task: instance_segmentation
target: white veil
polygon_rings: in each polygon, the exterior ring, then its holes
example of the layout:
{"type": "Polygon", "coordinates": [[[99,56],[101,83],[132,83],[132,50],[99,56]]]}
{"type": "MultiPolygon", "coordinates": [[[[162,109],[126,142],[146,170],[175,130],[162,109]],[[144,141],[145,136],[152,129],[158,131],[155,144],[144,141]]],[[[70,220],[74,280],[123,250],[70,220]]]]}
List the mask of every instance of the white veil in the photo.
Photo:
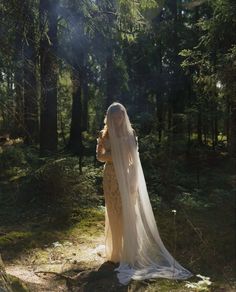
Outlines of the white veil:
{"type": "Polygon", "coordinates": [[[194,275],[178,263],[171,255],[165,247],[160,237],[149,198],[145,180],[139,156],[138,147],[134,133],[125,108],[121,103],[112,103],[107,110],[107,124],[111,148],[111,153],[115,171],[117,177],[122,204],[123,228],[123,241],[120,264],[116,270],[120,284],[126,284],[132,279],[140,280],[150,278],[154,278],[185,279],[194,275]],[[124,114],[124,119],[122,124],[118,129],[112,118],[112,113],[118,110],[122,110],[124,114]]]}

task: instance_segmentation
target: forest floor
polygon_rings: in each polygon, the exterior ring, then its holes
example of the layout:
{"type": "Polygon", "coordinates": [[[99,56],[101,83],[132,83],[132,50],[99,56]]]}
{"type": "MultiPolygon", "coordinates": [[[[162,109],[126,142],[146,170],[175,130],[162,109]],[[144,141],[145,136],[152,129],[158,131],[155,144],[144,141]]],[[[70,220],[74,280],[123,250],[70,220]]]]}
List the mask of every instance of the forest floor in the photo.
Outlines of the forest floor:
{"type": "MultiPolygon", "coordinates": [[[[105,261],[104,254],[104,210],[100,209],[90,209],[88,213],[90,215],[78,223],[66,228],[53,228],[48,226],[39,213],[35,215],[26,212],[24,222],[18,219],[18,222],[13,220],[14,214],[11,218],[1,217],[1,222],[6,221],[1,226],[0,242],[1,252],[6,268],[7,273],[21,279],[28,289],[23,289],[21,285],[17,284],[14,291],[48,291],[52,292],[69,291],[85,291],[98,292],[107,291],[111,292],[118,291],[129,291],[150,292],[154,291],[167,292],[175,291],[179,292],[190,291],[204,291],[231,292],[236,291],[236,283],[232,275],[232,258],[228,266],[214,267],[222,270],[222,277],[219,277],[219,271],[211,272],[207,273],[209,266],[204,266],[204,255],[207,251],[203,252],[199,256],[193,255],[191,259],[184,264],[184,259],[179,261],[184,265],[192,266],[190,270],[196,275],[199,274],[210,277],[211,284],[208,284],[208,279],[203,280],[199,277],[195,276],[185,281],[180,281],[164,279],[160,279],[144,281],[132,281],[130,285],[121,287],[118,283],[114,271],[114,265],[105,261]],[[190,282],[194,286],[188,288],[186,284],[190,282]]],[[[199,231],[202,224],[206,225],[205,218],[201,216],[201,222],[198,220],[199,231]]],[[[184,243],[183,249],[189,248],[189,242],[191,239],[185,241],[179,240],[184,243]]],[[[217,259],[212,259],[211,266],[214,270],[213,264],[218,265],[217,259]]],[[[162,228],[168,221],[163,220],[160,224],[162,228]]],[[[165,234],[163,231],[161,235],[165,238],[165,234]]],[[[166,226],[170,231],[171,227],[166,226]]],[[[186,236],[191,237],[190,233],[186,236]]]]}
{"type": "Polygon", "coordinates": [[[26,284],[30,291],[79,291],[79,284],[84,284],[83,281],[85,281],[85,274],[91,272],[92,269],[98,269],[103,264],[104,260],[102,256],[102,250],[103,236],[97,236],[95,237],[91,235],[89,239],[84,240],[83,236],[74,238],[68,238],[68,240],[64,240],[53,242],[52,244],[43,246],[39,248],[35,248],[23,254],[21,254],[19,258],[5,260],[6,272],[20,279],[26,284]],[[78,275],[83,276],[84,278],[82,282],[79,279],[78,275]]]}
{"type": "MultiPolygon", "coordinates": [[[[141,281],[133,281],[127,286],[119,286],[113,264],[106,261],[104,255],[104,209],[102,205],[93,206],[89,204],[83,206],[75,202],[74,206],[65,212],[66,207],[56,211],[53,204],[49,209],[46,204],[40,205],[37,200],[25,201],[20,201],[18,189],[21,183],[21,176],[0,175],[0,252],[6,268],[7,273],[13,276],[13,290],[17,292],[32,291],[48,291],[52,292],[69,291],[113,292],[117,291],[138,292],[190,292],[198,291],[231,292],[236,291],[235,268],[235,201],[233,189],[236,180],[234,171],[222,159],[222,165],[216,164],[215,168],[202,170],[202,181],[206,179],[207,197],[187,193],[171,205],[165,204],[156,204],[152,201],[160,235],[166,247],[180,263],[195,275],[191,278],[184,281],[161,279],[141,281]],[[172,209],[177,211],[174,221],[172,209]]],[[[188,175],[188,182],[192,179],[188,175]]]]}

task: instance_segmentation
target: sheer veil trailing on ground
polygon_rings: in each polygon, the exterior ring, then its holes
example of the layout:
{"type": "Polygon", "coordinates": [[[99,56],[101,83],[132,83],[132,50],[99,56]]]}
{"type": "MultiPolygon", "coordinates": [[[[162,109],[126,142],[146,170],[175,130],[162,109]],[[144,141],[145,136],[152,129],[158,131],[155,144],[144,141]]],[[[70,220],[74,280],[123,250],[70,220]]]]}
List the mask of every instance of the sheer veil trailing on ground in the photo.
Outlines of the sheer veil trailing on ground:
{"type": "Polygon", "coordinates": [[[179,279],[186,279],[194,275],[178,263],[171,255],[165,247],[160,237],[147,191],[146,184],[139,156],[138,147],[130,121],[125,108],[121,103],[114,103],[108,108],[106,117],[111,147],[112,158],[117,178],[122,202],[123,242],[119,267],[116,269],[118,278],[120,283],[126,284],[132,279],[140,280],[144,279],[162,277],[160,278],[179,279]],[[120,127],[117,127],[111,115],[118,110],[122,110],[124,114],[124,120],[120,127]]]}

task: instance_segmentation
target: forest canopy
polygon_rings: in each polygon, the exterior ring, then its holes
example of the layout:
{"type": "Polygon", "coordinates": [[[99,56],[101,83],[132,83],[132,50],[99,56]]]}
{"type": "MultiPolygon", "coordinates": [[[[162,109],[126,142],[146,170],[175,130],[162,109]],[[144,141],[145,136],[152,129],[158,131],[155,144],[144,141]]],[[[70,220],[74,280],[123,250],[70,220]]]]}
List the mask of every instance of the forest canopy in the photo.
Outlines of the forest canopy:
{"type": "Polygon", "coordinates": [[[84,145],[89,135],[94,137],[102,126],[106,108],[114,101],[119,101],[125,105],[138,132],[148,133],[152,131],[157,133],[159,142],[174,136],[174,141],[177,136],[189,147],[195,139],[200,144],[210,145],[213,149],[223,146],[235,157],[235,123],[236,35],[236,3],[232,0],[188,1],[184,0],[164,1],[124,1],[120,0],[82,1],[11,0],[7,1],[1,0],[0,5],[1,20],[0,79],[0,132],[2,136],[7,134],[14,138],[21,137],[27,145],[39,145],[41,153],[65,148],[79,155],[83,155],[84,145]]]}

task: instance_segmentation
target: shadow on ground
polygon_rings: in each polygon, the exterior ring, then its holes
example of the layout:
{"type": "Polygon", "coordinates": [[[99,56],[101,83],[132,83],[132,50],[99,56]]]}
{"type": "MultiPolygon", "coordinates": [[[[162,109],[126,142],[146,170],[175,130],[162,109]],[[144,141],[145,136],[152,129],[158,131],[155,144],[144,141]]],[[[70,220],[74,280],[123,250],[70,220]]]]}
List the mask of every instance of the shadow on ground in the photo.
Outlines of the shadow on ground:
{"type": "MultiPolygon", "coordinates": [[[[112,292],[119,291],[123,292],[128,291],[128,286],[121,286],[118,281],[116,274],[117,273],[113,270],[118,266],[108,261],[102,264],[97,270],[89,270],[83,271],[76,275],[72,277],[67,279],[67,286],[69,290],[74,292],[81,291],[91,292],[102,291],[112,292]]],[[[67,273],[73,272],[72,270],[67,273]]]]}

